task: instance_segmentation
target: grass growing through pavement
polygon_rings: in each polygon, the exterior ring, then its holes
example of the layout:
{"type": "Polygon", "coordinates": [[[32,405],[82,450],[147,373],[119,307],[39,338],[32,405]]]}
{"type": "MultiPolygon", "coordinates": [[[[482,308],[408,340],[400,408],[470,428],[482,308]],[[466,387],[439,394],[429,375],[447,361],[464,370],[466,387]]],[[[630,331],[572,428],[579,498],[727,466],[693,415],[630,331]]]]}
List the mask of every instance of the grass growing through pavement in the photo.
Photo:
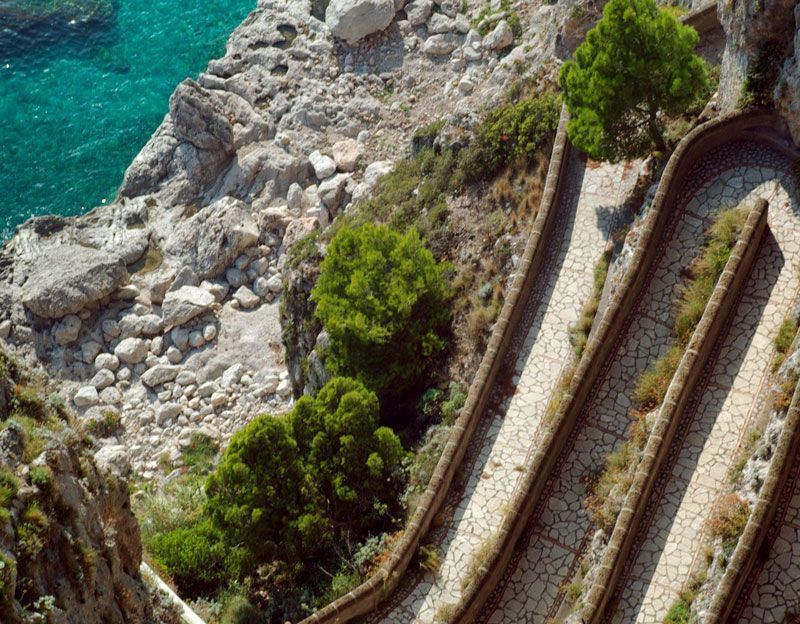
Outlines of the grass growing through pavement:
{"type": "Polygon", "coordinates": [[[633,411],[633,420],[627,440],[607,457],[605,468],[588,483],[585,505],[595,524],[608,533],[612,530],[625,496],[633,481],[635,470],[648,439],[650,427],[646,415],[661,404],[691,336],[700,320],[717,282],[731,254],[748,215],[745,209],[735,208],[720,212],[709,229],[702,253],[690,266],[687,281],[680,293],[675,315],[674,327],[675,341],[668,351],[641,375],[633,395],[639,407],[633,411]]]}
{"type": "Polygon", "coordinates": [[[747,218],[747,210],[735,208],[719,213],[708,233],[708,241],[702,253],[690,266],[688,283],[681,289],[674,322],[675,342],[669,351],[652,365],[640,379],[634,392],[634,396],[644,410],[653,409],[662,402],[685,348],[702,316],[716,284],[732,252],[734,246],[747,218]]]}

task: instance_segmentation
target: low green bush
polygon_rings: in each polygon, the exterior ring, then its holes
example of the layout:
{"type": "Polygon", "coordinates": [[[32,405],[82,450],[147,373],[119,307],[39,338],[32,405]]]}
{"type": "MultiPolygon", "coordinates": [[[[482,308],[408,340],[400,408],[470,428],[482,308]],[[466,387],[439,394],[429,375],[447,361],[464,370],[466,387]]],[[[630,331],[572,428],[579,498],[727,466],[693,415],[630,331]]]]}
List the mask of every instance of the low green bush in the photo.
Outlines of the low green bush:
{"type": "Polygon", "coordinates": [[[177,529],[155,537],[150,544],[151,553],[157,562],[166,569],[182,595],[192,597],[200,596],[214,593],[229,580],[239,575],[234,561],[228,561],[228,548],[212,525],[209,519],[205,519],[190,527],[177,529]]]}
{"type": "Polygon", "coordinates": [[[101,438],[113,436],[119,431],[122,426],[122,422],[121,415],[115,410],[104,410],[99,419],[93,419],[86,422],[86,428],[88,432],[94,436],[101,438]]]}
{"type": "Polygon", "coordinates": [[[19,384],[14,387],[11,400],[11,416],[16,418],[21,417],[28,417],[40,422],[47,420],[49,412],[46,402],[35,388],[19,384]]]}
{"type": "Polygon", "coordinates": [[[798,324],[796,319],[790,316],[783,321],[774,340],[776,355],[773,362],[773,371],[777,371],[785,360],[791,347],[798,329],[798,324]]]}
{"type": "Polygon", "coordinates": [[[276,560],[290,566],[299,562],[308,548],[308,544],[327,535],[328,531],[308,492],[311,485],[296,442],[293,436],[291,423],[288,417],[263,415],[256,418],[234,434],[216,470],[209,476],[206,486],[207,501],[206,512],[227,543],[242,546],[251,554],[253,561],[276,560]]]}
{"type": "Polygon", "coordinates": [[[461,154],[459,158],[460,175],[466,180],[473,179],[484,179],[492,176],[504,165],[524,159],[532,160],[539,151],[543,150],[557,127],[560,109],[560,101],[557,95],[550,93],[544,93],[502,106],[487,115],[472,143],[461,154]]]}
{"type": "Polygon", "coordinates": [[[266,624],[266,619],[263,613],[250,602],[244,594],[238,594],[228,599],[225,604],[220,617],[220,624],[266,624]]]}
{"type": "Polygon", "coordinates": [[[35,466],[30,469],[29,476],[31,483],[42,489],[49,488],[52,478],[52,471],[46,466],[35,466]]]}
{"type": "Polygon", "coordinates": [[[10,517],[9,508],[11,503],[16,495],[19,488],[19,481],[14,474],[9,471],[4,469],[0,469],[0,522],[4,522],[10,517]]]}
{"type": "Polygon", "coordinates": [[[185,466],[199,474],[205,474],[210,470],[219,449],[219,445],[213,438],[206,434],[201,432],[193,432],[190,437],[189,444],[182,449],[182,457],[185,466]]]}
{"type": "Polygon", "coordinates": [[[329,586],[317,597],[315,601],[317,608],[320,608],[347,594],[360,585],[363,580],[361,576],[357,572],[345,567],[334,575],[330,580],[329,586]]]}
{"type": "MultiPolygon", "coordinates": [[[[217,468],[207,479],[205,513],[228,548],[239,548],[248,555],[233,566],[226,558],[225,570],[236,570],[236,578],[253,573],[257,565],[268,563],[283,583],[299,575],[311,576],[313,570],[303,563],[314,557],[327,557],[332,544],[357,541],[391,526],[402,510],[399,501],[404,482],[403,466],[407,458],[399,439],[390,428],[378,426],[378,397],[355,379],[333,377],[315,397],[303,396],[287,416],[259,416],[234,435],[217,468]]],[[[173,573],[170,561],[164,560],[165,568],[173,573]]]]}

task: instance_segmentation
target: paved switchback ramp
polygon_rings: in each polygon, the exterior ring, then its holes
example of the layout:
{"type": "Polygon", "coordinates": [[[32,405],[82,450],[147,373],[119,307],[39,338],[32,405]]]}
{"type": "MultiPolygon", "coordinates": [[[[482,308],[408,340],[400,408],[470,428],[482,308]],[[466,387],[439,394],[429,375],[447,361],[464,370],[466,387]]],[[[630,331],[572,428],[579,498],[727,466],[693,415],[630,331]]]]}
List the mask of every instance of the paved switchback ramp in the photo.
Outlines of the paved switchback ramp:
{"type": "Polygon", "coordinates": [[[759,250],[751,276],[745,283],[726,334],[720,337],[714,357],[681,418],[681,422],[648,503],[645,518],[638,529],[633,548],[604,621],[620,623],[661,622],[681,592],[689,587],[693,574],[703,572],[707,564],[703,554],[707,516],[727,490],[729,474],[745,436],[769,397],[772,362],[776,354],[773,341],[785,316],[798,303],[798,263],[800,259],[800,197],[787,160],[769,148],[750,144],[746,146],[732,146],[715,157],[730,163],[712,186],[699,188],[692,201],[701,204],[723,203],[739,196],[743,189],[749,198],[762,197],[769,201],[768,223],[770,231],[759,250]]]}
{"type": "MultiPolygon", "coordinates": [[[[490,623],[545,622],[565,618],[568,610],[564,602],[566,586],[573,577],[596,529],[583,506],[586,480],[603,467],[605,457],[622,443],[630,422],[631,395],[639,376],[659,357],[665,353],[672,342],[673,307],[684,273],[700,249],[705,231],[716,213],[753,196],[765,196],[775,202],[775,179],[784,180],[785,172],[780,155],[759,143],[734,140],[714,150],[691,170],[678,196],[663,237],[655,243],[659,249],[641,296],[628,317],[627,327],[618,341],[616,351],[593,389],[567,444],[563,449],[544,494],[535,509],[502,580],[477,621],[490,623]]],[[[638,621],[629,612],[614,622],[661,622],[653,612],[638,621]]]]}
{"type": "Polygon", "coordinates": [[[592,294],[594,266],[603,253],[620,213],[620,209],[638,176],[638,167],[630,164],[610,165],[588,164],[576,150],[569,148],[561,203],[555,207],[557,221],[550,240],[543,241],[548,250],[507,361],[498,378],[497,398],[485,415],[462,466],[464,477],[453,489],[445,504],[443,525],[432,531],[428,538],[439,545],[442,562],[437,574],[409,574],[385,608],[367,618],[366,622],[409,623],[432,623],[459,599],[472,562],[500,524],[505,512],[505,505],[514,492],[527,457],[535,450],[547,405],[558,379],[574,357],[568,327],[577,320],[583,305],[592,294]]]}

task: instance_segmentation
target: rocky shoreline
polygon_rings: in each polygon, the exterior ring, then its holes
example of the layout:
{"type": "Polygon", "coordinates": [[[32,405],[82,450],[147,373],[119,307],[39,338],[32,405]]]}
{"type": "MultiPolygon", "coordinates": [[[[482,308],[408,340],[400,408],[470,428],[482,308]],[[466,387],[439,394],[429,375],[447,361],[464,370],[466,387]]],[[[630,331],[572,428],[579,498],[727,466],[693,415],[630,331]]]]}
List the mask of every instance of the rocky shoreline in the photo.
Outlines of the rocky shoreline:
{"type": "Polygon", "coordinates": [[[569,8],[551,5],[524,8],[531,26],[520,39],[511,30],[509,9],[482,14],[485,25],[475,22],[484,5],[426,0],[392,4],[392,21],[384,29],[386,7],[375,9],[378,21],[350,15],[347,1],[330,4],[328,20],[341,33],[359,38],[351,44],[335,38],[309,1],[263,1],[230,37],[224,58],[212,61],[204,74],[180,84],[170,99],[169,114],[127,171],[116,202],[79,217],[37,217],[22,226],[0,252],[0,337],[31,365],[41,366],[59,382],[78,414],[106,436],[98,441],[127,456],[142,479],[156,479],[180,460],[180,450],[197,430],[223,441],[257,413],[287,411],[294,399],[280,336],[279,309],[288,249],[308,232],[325,226],[373,187],[407,151],[414,129],[444,117],[454,138],[474,125],[480,107],[497,99],[522,74],[532,74],[555,53],[569,8]],[[122,426],[116,431],[102,425],[119,418],[122,426]],[[347,34],[348,19],[363,31],[347,34]]]}
{"type": "Polygon", "coordinates": [[[257,413],[289,410],[294,398],[280,335],[279,307],[289,249],[307,233],[325,226],[373,187],[406,153],[415,129],[445,119],[444,140],[457,142],[515,81],[528,76],[550,73],[593,19],[580,2],[485,5],[478,0],[457,3],[452,0],[333,0],[324,12],[307,0],[259,0],[257,7],[229,38],[226,53],[195,80],[181,82],[170,99],[167,116],[126,172],[117,201],[79,217],[38,217],[21,226],[0,252],[0,337],[32,365],[41,365],[60,382],[80,415],[99,422],[118,412],[123,428],[101,443],[119,446],[145,480],[159,476],[197,429],[222,441],[257,413]]]}

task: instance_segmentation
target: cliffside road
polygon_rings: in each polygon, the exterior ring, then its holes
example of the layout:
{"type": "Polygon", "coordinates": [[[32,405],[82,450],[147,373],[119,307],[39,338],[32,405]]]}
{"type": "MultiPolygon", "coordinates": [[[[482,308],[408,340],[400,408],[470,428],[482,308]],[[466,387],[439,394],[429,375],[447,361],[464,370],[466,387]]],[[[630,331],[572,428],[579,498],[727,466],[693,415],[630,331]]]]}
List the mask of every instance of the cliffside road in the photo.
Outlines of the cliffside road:
{"type": "Polygon", "coordinates": [[[647,288],[629,317],[630,322],[606,371],[593,391],[570,441],[563,450],[552,481],[531,519],[503,580],[488,605],[481,622],[544,621],[548,618],[566,615],[565,586],[573,576],[589,545],[595,529],[583,505],[586,479],[603,468],[605,457],[620,444],[629,425],[632,392],[641,373],[667,350],[672,340],[671,332],[673,308],[685,270],[698,252],[711,219],[719,209],[736,205],[763,185],[763,174],[744,173],[742,169],[765,166],[775,158],[754,144],[733,143],[723,150],[717,150],[690,174],[690,181],[679,195],[674,217],[660,243],[660,255],[655,261],[647,288]]]}
{"type": "MultiPolygon", "coordinates": [[[[705,523],[718,498],[725,490],[737,450],[770,391],[771,362],[775,354],[773,340],[786,314],[797,302],[799,285],[797,268],[800,255],[800,197],[789,173],[789,164],[771,150],[750,148],[744,155],[747,161],[758,162],[760,166],[741,166],[721,172],[715,183],[697,193],[690,204],[708,206],[711,211],[735,201],[745,192],[748,198],[763,197],[769,201],[768,221],[771,231],[762,247],[732,319],[731,331],[719,339],[715,363],[694,390],[694,396],[684,413],[668,458],[656,482],[656,486],[648,502],[646,519],[640,527],[635,544],[612,605],[618,600],[616,612],[607,612],[606,622],[625,623],[661,622],[695,572],[707,565],[703,556],[705,523]]],[[[751,620],[761,622],[782,620],[767,617],[751,620]]]]}
{"type": "Polygon", "coordinates": [[[442,563],[438,574],[415,579],[400,588],[389,607],[369,620],[400,624],[408,622],[432,623],[438,610],[458,600],[472,560],[499,525],[519,478],[519,469],[534,450],[550,396],[565,366],[573,360],[568,327],[577,320],[584,302],[590,297],[593,286],[593,267],[603,252],[621,204],[635,183],[638,173],[635,167],[622,165],[608,166],[586,165],[572,150],[568,173],[568,189],[560,205],[554,207],[558,215],[554,238],[544,242],[551,249],[527,306],[526,316],[514,341],[513,353],[516,360],[507,363],[508,384],[513,386],[513,394],[503,402],[501,408],[487,414],[483,431],[476,436],[478,444],[466,459],[466,485],[446,503],[447,520],[439,532],[442,563]]]}

